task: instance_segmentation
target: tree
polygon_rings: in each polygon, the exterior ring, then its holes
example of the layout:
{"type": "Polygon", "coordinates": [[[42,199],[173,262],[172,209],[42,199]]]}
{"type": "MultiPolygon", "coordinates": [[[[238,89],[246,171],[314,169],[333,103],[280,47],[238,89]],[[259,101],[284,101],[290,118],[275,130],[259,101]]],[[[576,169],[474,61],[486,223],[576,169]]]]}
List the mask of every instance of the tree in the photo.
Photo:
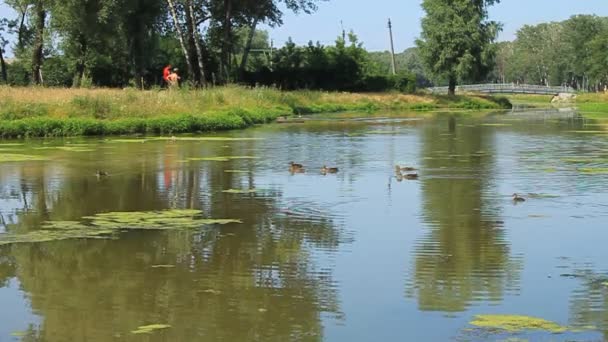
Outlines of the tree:
{"type": "Polygon", "coordinates": [[[18,19],[12,23],[12,27],[16,27],[17,39],[16,49],[17,53],[22,52],[30,43],[32,35],[32,31],[27,25],[27,20],[29,11],[33,4],[33,0],[5,0],[5,3],[8,5],[18,13],[18,19]]]}
{"type": "Polygon", "coordinates": [[[487,8],[500,0],[424,0],[422,6],[427,15],[422,19],[422,32],[421,37],[417,42],[422,57],[429,71],[437,78],[447,80],[449,87],[449,94],[454,96],[456,86],[458,81],[475,81],[485,78],[491,69],[496,49],[492,43],[496,38],[501,26],[493,21],[488,21],[488,15],[487,8]]]}
{"type": "Polygon", "coordinates": [[[34,43],[32,57],[32,80],[34,84],[39,85],[43,83],[41,70],[44,56],[43,52],[44,44],[45,27],[47,11],[43,0],[36,0],[34,4],[34,18],[35,22],[34,27],[34,43]]]}
{"type": "Polygon", "coordinates": [[[8,83],[7,72],[6,67],[6,63],[4,59],[4,50],[7,45],[8,45],[8,41],[6,40],[2,34],[2,33],[7,31],[8,25],[8,19],[4,18],[0,20],[0,76],[4,83],[8,83]]]}

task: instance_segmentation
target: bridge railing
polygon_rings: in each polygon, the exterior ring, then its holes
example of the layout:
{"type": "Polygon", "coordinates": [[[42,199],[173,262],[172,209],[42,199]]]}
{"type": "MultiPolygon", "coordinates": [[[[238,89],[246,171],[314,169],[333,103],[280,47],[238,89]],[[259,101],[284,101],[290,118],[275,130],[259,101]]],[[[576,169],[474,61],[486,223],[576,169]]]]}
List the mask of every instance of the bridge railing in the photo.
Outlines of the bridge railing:
{"type": "MultiPolygon", "coordinates": [[[[457,86],[456,91],[492,93],[517,93],[540,94],[574,93],[574,89],[570,87],[554,87],[535,85],[507,83],[505,84],[487,84],[465,85],[457,86]]],[[[434,87],[428,89],[434,93],[448,93],[448,87],[434,87]]]]}

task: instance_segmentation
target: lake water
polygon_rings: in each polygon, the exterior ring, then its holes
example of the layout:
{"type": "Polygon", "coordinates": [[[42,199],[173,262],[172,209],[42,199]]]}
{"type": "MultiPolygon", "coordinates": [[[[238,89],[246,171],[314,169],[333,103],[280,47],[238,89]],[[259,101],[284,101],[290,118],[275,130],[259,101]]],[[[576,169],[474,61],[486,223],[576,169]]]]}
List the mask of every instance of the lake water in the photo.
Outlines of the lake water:
{"type": "Polygon", "coordinates": [[[608,129],[565,112],[556,115],[526,112],[488,115],[430,114],[419,120],[415,115],[332,116],[301,124],[272,125],[192,139],[126,141],[119,138],[12,141],[0,144],[0,341],[481,341],[517,338],[539,341],[601,341],[608,336],[608,129]],[[470,325],[477,315],[522,315],[545,319],[565,327],[560,334],[540,330],[507,331],[470,325]],[[418,168],[418,180],[400,180],[395,173],[395,164],[418,168]],[[240,220],[204,225],[191,222],[194,218],[240,220]],[[290,173],[289,161],[305,164],[306,173],[290,173]],[[338,174],[320,174],[324,164],[341,168],[338,174]],[[110,221],[115,224],[101,235],[87,236],[89,230],[106,228],[110,221]],[[166,214],[189,210],[173,224],[166,214]],[[515,204],[512,193],[523,195],[528,201],[515,204]],[[104,212],[123,217],[101,220],[104,212]],[[123,218],[131,215],[145,215],[133,222],[123,218]],[[96,169],[109,173],[98,178],[96,169]]]}

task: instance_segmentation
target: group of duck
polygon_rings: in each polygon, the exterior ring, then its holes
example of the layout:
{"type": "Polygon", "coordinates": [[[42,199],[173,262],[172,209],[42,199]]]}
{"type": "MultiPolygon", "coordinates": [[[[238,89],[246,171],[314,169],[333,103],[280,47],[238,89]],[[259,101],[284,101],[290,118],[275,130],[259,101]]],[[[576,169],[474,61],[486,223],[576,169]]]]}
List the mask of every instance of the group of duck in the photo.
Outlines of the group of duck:
{"type": "MultiPolygon", "coordinates": [[[[398,182],[402,182],[404,180],[419,180],[419,175],[416,171],[418,170],[414,167],[395,165],[395,178],[398,182]]],[[[292,174],[299,173],[305,173],[304,165],[298,163],[294,163],[293,161],[289,163],[290,171],[292,174]]],[[[325,165],[320,169],[322,175],[331,174],[335,174],[339,172],[339,168],[335,167],[328,167],[325,165]]],[[[526,199],[518,194],[516,193],[512,195],[514,203],[521,203],[526,201],[526,199]]]]}
{"type": "MultiPolygon", "coordinates": [[[[289,170],[292,174],[299,173],[304,173],[306,172],[305,168],[303,164],[296,163],[292,161],[292,162],[289,163],[289,170]]],[[[339,172],[339,168],[335,167],[327,167],[325,164],[320,170],[322,175],[331,174],[336,174],[339,172]]]]}

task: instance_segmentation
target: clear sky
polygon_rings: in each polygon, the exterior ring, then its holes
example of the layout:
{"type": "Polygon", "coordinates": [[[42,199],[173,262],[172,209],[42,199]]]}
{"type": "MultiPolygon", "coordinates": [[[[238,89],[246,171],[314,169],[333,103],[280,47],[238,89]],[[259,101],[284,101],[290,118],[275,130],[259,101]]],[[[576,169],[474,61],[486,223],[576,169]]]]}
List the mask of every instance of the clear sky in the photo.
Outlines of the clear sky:
{"type": "MultiPolygon", "coordinates": [[[[276,45],[280,46],[291,36],[298,44],[306,44],[309,40],[318,41],[324,44],[331,44],[341,32],[340,20],[346,30],[353,29],[369,50],[387,50],[389,46],[387,27],[388,16],[393,20],[396,51],[401,51],[413,45],[420,32],[420,18],[424,15],[420,6],[421,0],[331,0],[320,4],[318,12],[312,15],[295,15],[290,13],[285,16],[285,26],[269,30],[276,45]]],[[[526,24],[534,24],[542,22],[563,20],[575,14],[595,14],[608,17],[608,0],[502,0],[501,4],[491,7],[491,19],[504,23],[504,29],[499,40],[513,40],[516,30],[526,24]]],[[[0,1],[0,17],[14,17],[14,13],[0,1]]]]}

